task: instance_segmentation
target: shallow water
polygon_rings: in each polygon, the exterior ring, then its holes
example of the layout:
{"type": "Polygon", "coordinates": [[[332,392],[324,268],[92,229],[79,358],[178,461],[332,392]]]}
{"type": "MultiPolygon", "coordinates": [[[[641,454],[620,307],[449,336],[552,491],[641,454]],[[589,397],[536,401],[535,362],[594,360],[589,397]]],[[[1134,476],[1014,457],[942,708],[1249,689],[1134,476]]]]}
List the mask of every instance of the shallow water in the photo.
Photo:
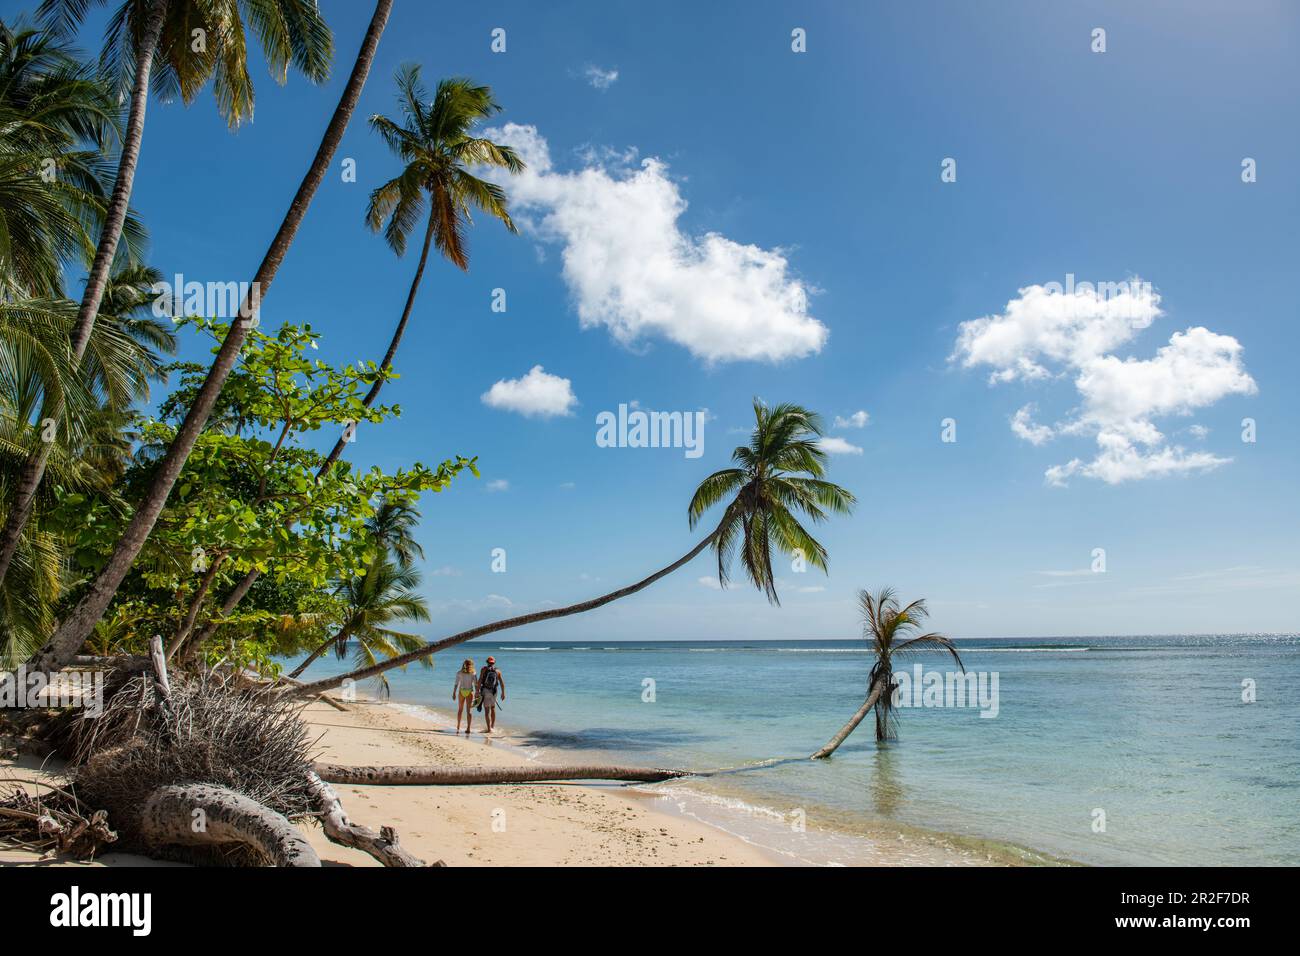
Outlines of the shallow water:
{"type": "MultiPolygon", "coordinates": [[[[878,747],[870,717],[829,762],[801,760],[825,742],[862,703],[871,659],[860,642],[475,642],[427,669],[390,672],[393,700],[448,708],[453,671],[467,653],[479,664],[492,652],[506,677],[508,697],[500,716],[503,726],[521,731],[522,743],[547,762],[589,757],[606,762],[729,770],[716,776],[651,788],[677,809],[740,833],[801,861],[879,862],[881,839],[900,841],[927,860],[922,832],[937,831],[972,861],[1056,858],[1095,864],[1300,864],[1300,636],[1177,636],[959,641],[967,671],[983,675],[988,693],[997,674],[996,716],[982,717],[979,705],[900,708],[897,740],[878,747]],[[1243,681],[1254,681],[1257,700],[1243,703],[1243,681]]],[[[926,654],[895,666],[923,665],[922,674],[954,670],[949,659],[926,654]]],[[[309,673],[319,677],[345,669],[335,660],[322,660],[309,673]]]]}

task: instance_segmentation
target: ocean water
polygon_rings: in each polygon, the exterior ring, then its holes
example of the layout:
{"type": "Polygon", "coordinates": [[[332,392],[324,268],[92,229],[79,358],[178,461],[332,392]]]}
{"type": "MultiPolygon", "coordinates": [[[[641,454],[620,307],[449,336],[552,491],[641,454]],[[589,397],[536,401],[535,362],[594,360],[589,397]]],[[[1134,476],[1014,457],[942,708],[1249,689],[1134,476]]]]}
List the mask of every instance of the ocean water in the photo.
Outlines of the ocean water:
{"type": "MultiPolygon", "coordinates": [[[[872,660],[861,641],[711,642],[473,642],[439,658],[435,668],[389,672],[393,700],[448,713],[453,672],[464,657],[496,656],[509,690],[499,721],[531,756],[549,763],[587,760],[722,771],[714,776],[642,788],[677,810],[729,829],[798,861],[821,863],[884,862],[910,852],[923,863],[933,843],[955,848],[974,862],[1072,862],[1103,865],[1300,865],[1300,636],[1227,635],[958,641],[967,671],[983,676],[986,695],[997,685],[996,707],[946,705],[900,708],[898,739],[878,746],[870,716],[828,762],[807,760],[861,705],[872,660]]],[[[947,656],[926,654],[895,665],[942,675],[954,669],[947,656]]],[[[328,658],[314,665],[308,677],[342,672],[343,664],[328,658]]]]}

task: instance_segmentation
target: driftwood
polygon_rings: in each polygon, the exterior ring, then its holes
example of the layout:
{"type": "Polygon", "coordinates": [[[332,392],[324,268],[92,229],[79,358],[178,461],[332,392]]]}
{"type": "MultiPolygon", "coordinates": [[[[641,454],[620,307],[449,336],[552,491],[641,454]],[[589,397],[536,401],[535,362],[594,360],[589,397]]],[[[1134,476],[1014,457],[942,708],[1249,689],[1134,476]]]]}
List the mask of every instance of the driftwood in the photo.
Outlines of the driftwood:
{"type": "Polygon", "coordinates": [[[244,795],[224,787],[202,784],[163,786],[151,794],[141,811],[136,830],[148,847],[223,848],[235,843],[251,849],[273,866],[320,867],[319,857],[299,830],[283,816],[244,795]]]}
{"type": "Polygon", "coordinates": [[[546,767],[466,768],[450,766],[362,766],[352,767],[316,762],[315,770],[322,780],[332,783],[355,785],[482,785],[575,780],[608,780],[642,782],[657,782],[694,775],[690,771],[599,765],[546,767]]]}
{"type": "Polygon", "coordinates": [[[106,845],[117,841],[117,834],[109,828],[106,813],[101,810],[89,812],[71,792],[38,781],[11,779],[3,783],[14,788],[0,800],[0,843],[39,853],[64,853],[76,859],[91,859],[106,845]],[[28,793],[19,784],[30,783],[50,790],[49,796],[28,793]]]}
{"type": "MultiPolygon", "coordinates": [[[[348,817],[339,798],[333,789],[314,772],[308,772],[308,786],[320,810],[320,821],[328,839],[335,843],[361,850],[367,853],[387,867],[423,867],[428,865],[399,846],[397,836],[393,828],[385,826],[377,833],[369,828],[352,822],[348,817]]],[[[440,860],[432,866],[445,866],[440,860]]]]}

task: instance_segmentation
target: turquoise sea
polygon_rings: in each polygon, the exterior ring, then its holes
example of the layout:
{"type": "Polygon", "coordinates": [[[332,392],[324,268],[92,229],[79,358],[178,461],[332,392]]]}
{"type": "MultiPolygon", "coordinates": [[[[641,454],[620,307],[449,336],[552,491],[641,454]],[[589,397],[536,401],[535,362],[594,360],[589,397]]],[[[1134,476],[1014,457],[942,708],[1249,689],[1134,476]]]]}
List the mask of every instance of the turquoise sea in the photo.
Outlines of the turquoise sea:
{"type": "MultiPolygon", "coordinates": [[[[967,670],[983,676],[987,695],[997,674],[997,716],[981,718],[979,706],[914,707],[900,710],[899,739],[878,747],[870,717],[829,762],[807,760],[862,704],[871,658],[860,641],[474,642],[438,659],[436,668],[390,672],[393,701],[433,708],[445,722],[454,670],[464,657],[496,656],[509,688],[500,723],[530,756],[548,763],[584,760],[729,771],[710,777],[647,787],[677,811],[700,817],[805,863],[881,862],[871,849],[882,834],[915,848],[920,861],[930,833],[982,860],[1128,865],[1300,865],[1300,636],[1192,636],[972,640],[958,642],[967,670]]],[[[953,669],[949,659],[929,654],[901,665],[945,674],[953,669]]],[[[325,658],[307,676],[342,672],[343,663],[325,658]]]]}

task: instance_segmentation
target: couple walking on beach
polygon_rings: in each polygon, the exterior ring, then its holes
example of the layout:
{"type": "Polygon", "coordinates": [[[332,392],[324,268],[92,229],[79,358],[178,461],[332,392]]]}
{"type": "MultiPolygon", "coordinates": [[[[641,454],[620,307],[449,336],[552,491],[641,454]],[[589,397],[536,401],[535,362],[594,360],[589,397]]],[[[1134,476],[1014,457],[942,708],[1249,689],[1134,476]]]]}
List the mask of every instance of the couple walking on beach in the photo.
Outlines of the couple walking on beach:
{"type": "Polygon", "coordinates": [[[458,704],[456,733],[460,732],[461,716],[465,716],[465,734],[470,734],[473,711],[477,708],[483,712],[486,723],[486,733],[490,734],[494,731],[497,702],[505,700],[505,687],[503,675],[496,667],[495,657],[488,656],[485,665],[476,677],[473,660],[466,659],[457,673],[452,697],[458,704]]]}

